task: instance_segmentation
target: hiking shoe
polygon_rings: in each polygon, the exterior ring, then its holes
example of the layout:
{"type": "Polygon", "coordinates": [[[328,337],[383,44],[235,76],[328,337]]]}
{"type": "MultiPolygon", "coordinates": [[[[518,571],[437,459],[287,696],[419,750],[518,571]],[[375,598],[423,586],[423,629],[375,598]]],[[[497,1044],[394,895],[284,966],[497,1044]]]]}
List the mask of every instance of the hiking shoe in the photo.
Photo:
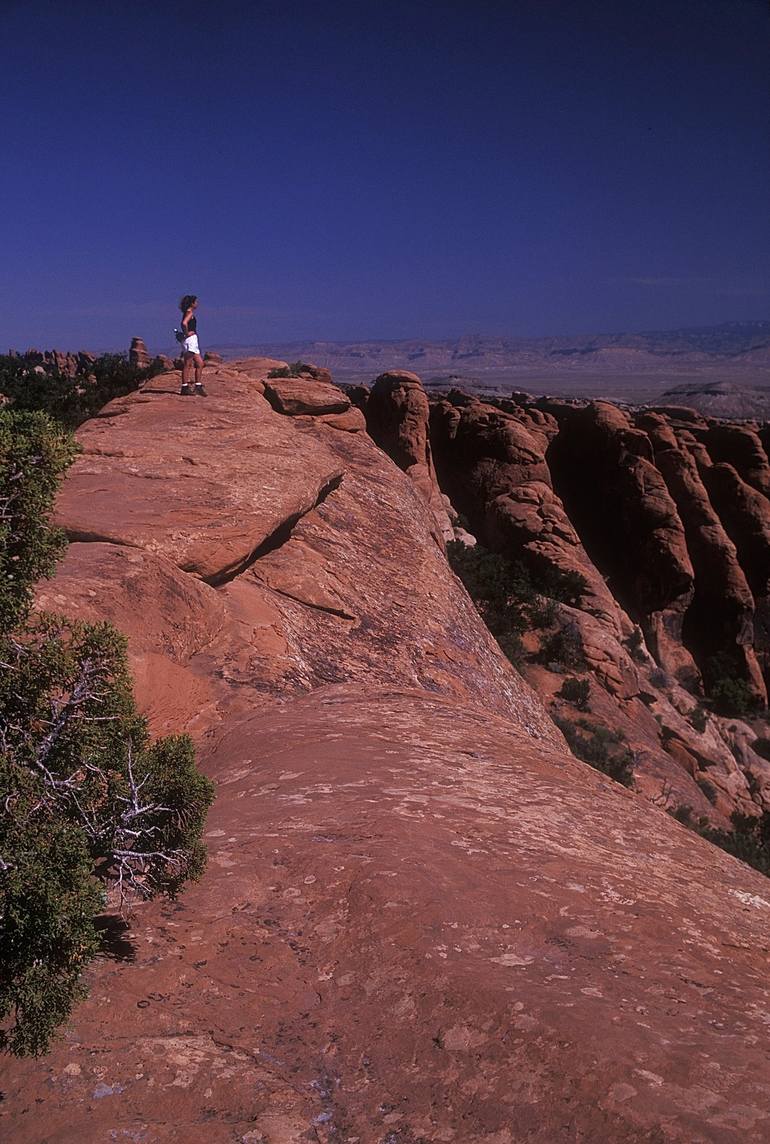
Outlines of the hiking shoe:
{"type": "Polygon", "coordinates": [[[183,384],[180,389],[179,394],[183,396],[192,396],[192,390],[188,384],[183,384]]]}
{"type": "Polygon", "coordinates": [[[196,395],[201,396],[208,396],[207,392],[203,384],[204,383],[196,383],[195,387],[195,391],[196,395]]]}

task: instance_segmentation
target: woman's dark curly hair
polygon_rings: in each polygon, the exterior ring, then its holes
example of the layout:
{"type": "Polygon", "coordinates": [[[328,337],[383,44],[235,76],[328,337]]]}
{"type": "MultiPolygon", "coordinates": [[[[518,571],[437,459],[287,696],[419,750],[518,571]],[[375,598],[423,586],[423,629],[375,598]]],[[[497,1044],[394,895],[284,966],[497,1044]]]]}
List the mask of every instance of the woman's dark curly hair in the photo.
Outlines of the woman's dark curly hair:
{"type": "Polygon", "coordinates": [[[183,314],[188,310],[193,303],[197,301],[197,296],[193,295],[186,295],[181,298],[179,305],[183,314]]]}

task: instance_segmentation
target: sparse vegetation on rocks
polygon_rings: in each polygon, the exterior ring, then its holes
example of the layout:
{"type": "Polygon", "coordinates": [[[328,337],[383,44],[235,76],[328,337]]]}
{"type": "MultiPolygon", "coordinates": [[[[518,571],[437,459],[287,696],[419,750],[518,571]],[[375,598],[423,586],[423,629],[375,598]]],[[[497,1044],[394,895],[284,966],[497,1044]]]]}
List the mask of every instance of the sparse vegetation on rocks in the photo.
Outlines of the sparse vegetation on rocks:
{"type": "Polygon", "coordinates": [[[526,628],[524,605],[535,599],[531,582],[521,569],[512,567],[503,557],[480,546],[468,547],[460,542],[450,542],[447,546],[447,556],[454,571],[462,581],[488,627],[509,659],[515,662],[523,653],[521,634],[526,628]]]}
{"type": "Polygon", "coordinates": [[[708,820],[704,815],[696,819],[692,807],[686,804],[682,804],[674,808],[666,808],[668,813],[678,822],[697,832],[701,832],[708,825],[708,820]]]}
{"type": "Polygon", "coordinates": [[[664,690],[671,685],[671,681],[667,673],[660,668],[653,668],[649,675],[649,679],[652,686],[659,690],[664,690]]]}
{"type": "Polygon", "coordinates": [[[47,614],[31,615],[32,587],[39,577],[51,574],[63,547],[62,537],[47,521],[58,481],[74,454],[73,444],[64,431],[43,414],[0,413],[0,807],[0,1048],[17,1055],[41,1054],[83,993],[82,972],[101,948],[95,920],[111,890],[121,902],[163,894],[174,897],[188,880],[200,876],[206,858],[201,836],[213,786],[196,768],[192,742],[185,736],[171,736],[151,743],[145,720],[137,714],[132,694],[124,638],[107,624],[88,625],[47,614]]]}
{"type": "Polygon", "coordinates": [[[740,679],[723,677],[715,679],[709,690],[710,701],[716,713],[729,717],[739,718],[758,714],[761,708],[761,704],[753,694],[747,683],[740,679]]]}
{"type": "Polygon", "coordinates": [[[267,375],[268,379],[290,378],[299,377],[303,375],[308,375],[312,377],[316,377],[321,375],[321,371],[316,367],[311,364],[301,361],[297,361],[282,367],[277,367],[269,371],[267,375]]]}
{"type": "Polygon", "coordinates": [[[625,643],[631,657],[637,662],[645,662],[646,658],[646,648],[643,634],[641,629],[637,626],[626,640],[625,643]]]}
{"type": "Polygon", "coordinates": [[[731,816],[732,831],[713,828],[706,817],[701,816],[696,819],[691,806],[683,805],[670,812],[676,820],[699,835],[770,878],[770,813],[764,811],[760,816],[749,816],[736,811],[731,816]]]}
{"type": "Polygon", "coordinates": [[[558,602],[554,599],[545,597],[531,606],[530,613],[530,620],[532,627],[540,629],[545,629],[554,625],[558,621],[559,609],[558,602]]]}
{"type": "Polygon", "coordinates": [[[0,412],[0,632],[9,632],[29,611],[35,581],[51,574],[66,544],[64,534],[49,523],[48,516],[60,479],[75,455],[75,445],[70,436],[43,414],[0,412]]]}
{"type": "MultiPolygon", "coordinates": [[[[470,547],[454,540],[447,545],[447,555],[453,569],[464,584],[490,630],[507,656],[515,663],[523,656],[521,636],[529,627],[542,626],[542,611],[547,608],[550,617],[556,618],[555,601],[570,602],[583,589],[581,576],[551,568],[536,577],[522,562],[513,562],[478,545],[470,547]]],[[[564,646],[553,644],[557,651],[569,659],[567,666],[578,665],[570,633],[566,632],[564,646]]],[[[558,632],[551,639],[557,641],[558,632]]]]}
{"type": "Polygon", "coordinates": [[[39,354],[32,353],[24,355],[0,355],[0,392],[15,410],[20,412],[43,411],[70,428],[75,428],[93,415],[112,399],[135,390],[150,373],[151,369],[141,369],[130,363],[125,354],[105,354],[94,358],[81,355],[82,360],[73,358],[70,373],[55,365],[49,370],[39,365],[39,354]]]}
{"type": "MultiPolygon", "coordinates": [[[[57,504],[58,517],[74,535],[116,539],[72,545],[52,587],[38,593],[38,603],[93,617],[107,605],[146,664],[137,692],[155,720],[193,720],[208,766],[223,779],[206,882],[176,905],[145,911],[163,922],[141,938],[141,968],[97,963],[87,973],[94,995],[45,1064],[7,1061],[5,1119],[12,1133],[74,1137],[107,1137],[126,1123],[162,1137],[172,1111],[175,1124],[222,1123],[239,1139],[276,1132],[275,1111],[295,1110],[301,1129],[395,1143],[421,1093],[446,1090],[446,1067],[461,1056],[486,1080],[484,1093],[456,1084],[424,1132],[441,1137],[465,1125],[469,1139],[501,1126],[515,1061],[504,1044],[513,982],[528,1012],[542,959],[573,968],[552,977],[553,1037],[529,1037],[531,1076],[523,1112],[543,1139],[558,1138],[578,1074],[584,1099],[570,1105],[570,1125],[582,1139],[611,1139],[672,1124],[671,1100],[661,1086],[646,1086],[644,1102],[603,1108],[607,1073],[635,1085],[634,1067],[667,1076],[680,1065],[682,1044],[724,1067],[713,1076],[714,1100],[698,1114],[687,1107],[672,1128],[703,1134],[734,1107],[735,1090],[756,1121],[764,1107],[758,1067],[763,983],[757,969],[757,874],[715,853],[645,802],[660,782],[728,830],[733,788],[751,811],[722,744],[699,740],[694,754],[660,749],[654,712],[687,743],[683,717],[697,701],[674,689],[675,707],[656,692],[649,712],[637,697],[650,672],[636,672],[616,637],[631,630],[581,553],[552,548],[564,521],[545,481],[533,480],[543,497],[509,503],[554,527],[537,541],[525,529],[482,528],[488,509],[469,505],[480,534],[527,558],[583,562],[592,580],[580,612],[559,603],[550,629],[522,633],[528,656],[567,618],[577,621],[591,669],[552,675],[538,662],[524,666],[533,687],[549,698],[571,677],[590,680],[590,721],[627,732],[608,753],[632,749],[640,797],[613,790],[609,778],[576,766],[544,705],[498,655],[477,611],[444,560],[438,533],[410,483],[363,433],[356,438],[271,412],[256,397],[263,361],[211,373],[216,402],[195,406],[196,432],[173,393],[120,400],[121,417],[96,419],[80,431],[88,463],[79,462],[57,504]],[[255,1094],[254,1047],[285,1056],[310,1084],[299,1103],[287,1094],[285,1070],[259,1073],[266,1085],[255,1094]],[[720,980],[718,1025],[693,1021],[705,980],[720,980]],[[633,921],[629,974],[602,973],[600,1003],[595,988],[605,953],[627,948],[633,921]],[[392,1004],[393,983],[407,981],[427,1036],[414,1040],[415,1012],[392,1004]],[[681,1005],[658,1004],[673,957],[680,972],[681,1005]],[[366,1105],[345,1099],[345,1066],[368,1086],[366,1105]],[[307,985],[326,975],[331,931],[336,980],[320,981],[309,1021],[307,985]],[[252,558],[264,523],[295,521],[252,558]],[[699,773],[719,784],[716,813],[693,783],[699,773]],[[650,1013],[646,1028],[613,1020],[623,1009],[650,1013]],[[372,989],[336,987],[349,969],[372,989]],[[169,455],[191,463],[184,487],[169,455]],[[415,951],[414,918],[432,930],[415,951]],[[503,1032],[485,1027],[491,1009],[502,1014],[503,1032]],[[338,1058],[324,1052],[333,1026],[338,1058]],[[346,895],[344,926],[339,926],[340,890],[346,895]],[[221,569],[246,569],[223,582],[221,569]]],[[[672,680],[686,664],[670,614],[650,623],[651,643],[672,680]]],[[[746,727],[732,731],[716,716],[713,724],[761,776],[746,727]]],[[[554,705],[587,741],[594,738],[580,711],[559,698],[554,705]]],[[[270,383],[301,391],[322,387],[307,379],[270,383]]]]}
{"type": "Polygon", "coordinates": [[[705,836],[711,841],[744,862],[770,877],[770,814],[766,810],[760,817],[745,816],[736,811],[731,817],[732,831],[708,830],[705,836]]]}
{"type": "Polygon", "coordinates": [[[707,660],[704,669],[704,683],[711,706],[716,713],[727,717],[742,718],[758,714],[763,706],[748,684],[738,673],[737,667],[728,653],[721,653],[712,656],[707,660]]]}
{"type": "Polygon", "coordinates": [[[689,720],[694,729],[701,734],[705,731],[708,721],[708,713],[702,705],[698,705],[689,713],[689,720]]]}
{"type": "Polygon", "coordinates": [[[570,621],[550,635],[544,640],[538,657],[540,661],[552,670],[580,670],[586,666],[585,657],[578,627],[574,622],[570,621]]]}
{"type": "Polygon", "coordinates": [[[623,746],[625,739],[623,732],[602,726],[585,719],[581,719],[575,722],[557,716],[555,720],[564,735],[573,754],[577,757],[621,784],[628,787],[633,786],[633,753],[627,746],[623,746]]]}
{"type": "Polygon", "coordinates": [[[713,784],[703,777],[698,777],[697,783],[707,800],[713,805],[715,805],[717,801],[717,791],[713,784]]]}
{"type": "Polygon", "coordinates": [[[572,704],[578,709],[582,711],[587,710],[590,693],[590,681],[586,679],[579,680],[573,676],[565,680],[557,694],[559,697],[572,704]]]}
{"type": "Polygon", "coordinates": [[[770,760],[770,738],[763,737],[759,736],[751,744],[752,749],[763,758],[770,760]]]}

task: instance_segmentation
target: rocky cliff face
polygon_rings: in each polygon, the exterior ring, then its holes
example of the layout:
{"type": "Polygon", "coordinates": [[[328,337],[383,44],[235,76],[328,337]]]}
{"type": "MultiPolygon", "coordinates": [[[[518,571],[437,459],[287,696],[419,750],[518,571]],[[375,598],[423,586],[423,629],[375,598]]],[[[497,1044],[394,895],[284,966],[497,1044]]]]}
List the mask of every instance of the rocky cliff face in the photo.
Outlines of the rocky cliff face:
{"type": "MultiPolygon", "coordinates": [[[[109,617],[127,633],[140,702],[157,730],[188,729],[219,792],[209,823],[210,865],[204,879],[173,906],[142,907],[91,980],[91,995],[46,1061],[11,1065],[0,1115],[14,1142],[118,1139],[348,1144],[512,1144],[519,1141],[741,1141],[763,1138],[770,1127],[761,1067],[770,897],[763,877],[687,831],[656,807],[571,756],[542,699],[502,655],[446,561],[436,510],[447,494],[487,543],[584,573],[585,594],[571,610],[592,666],[597,704],[642,727],[640,742],[658,744],[639,774],[690,779],[685,754],[725,773],[719,798],[741,799],[747,774],[712,726],[693,744],[681,709],[695,701],[677,681],[668,697],[650,681],[656,662],[634,660],[626,645],[638,622],[667,649],[671,673],[696,674],[695,650],[676,661],[675,646],[698,586],[686,528],[700,529],[741,568],[741,561],[704,518],[686,525],[645,430],[594,410],[590,430],[628,462],[625,481],[640,504],[651,489],[649,545],[662,571],[647,585],[632,556],[618,565],[623,601],[601,567],[601,520],[588,530],[570,517],[559,490],[576,461],[566,445],[558,466],[551,457],[568,415],[560,410],[496,410],[455,398],[429,411],[414,384],[383,382],[388,439],[375,404],[358,394],[375,438],[399,443],[398,465],[377,446],[344,394],[290,379],[265,381],[271,361],[253,360],[207,369],[208,399],[177,397],[178,375],[163,374],[80,429],[82,449],[57,508],[72,544],[57,577],[41,588],[40,605],[87,618],[109,617]],[[680,738],[682,759],[661,749],[657,712],[680,738]]],[[[744,490],[730,526],[746,552],[762,545],[754,463],[736,476],[744,490]]],[[[747,600],[736,572],[733,611],[720,616],[720,632],[745,650],[747,600]]],[[[709,485],[688,466],[688,497],[709,485]]],[[[693,431],[692,461],[708,442],[693,431]]]]}
{"type": "MultiPolygon", "coordinates": [[[[583,586],[575,606],[554,606],[551,625],[528,635],[521,669],[558,718],[579,727],[587,720],[624,740],[633,758],[637,789],[670,809],[683,808],[719,827],[734,813],[758,815],[770,808],[770,765],[749,743],[768,734],[766,721],[756,718],[753,725],[707,713],[700,703],[721,677],[736,681],[747,706],[767,706],[766,645],[770,511],[767,457],[758,427],[714,422],[686,409],[631,414],[605,402],[507,401],[489,404],[454,390],[431,401],[425,425],[426,447],[432,449],[439,485],[483,545],[529,567],[536,581],[556,571],[581,577],[583,586]],[[544,663],[543,651],[555,627],[578,635],[581,664],[544,663]],[[581,680],[591,693],[580,714],[559,696],[565,675],[581,680]]],[[[384,412],[371,398],[364,404],[371,434],[387,447],[397,434],[383,435],[379,424],[399,418],[397,402],[384,412]]]]}

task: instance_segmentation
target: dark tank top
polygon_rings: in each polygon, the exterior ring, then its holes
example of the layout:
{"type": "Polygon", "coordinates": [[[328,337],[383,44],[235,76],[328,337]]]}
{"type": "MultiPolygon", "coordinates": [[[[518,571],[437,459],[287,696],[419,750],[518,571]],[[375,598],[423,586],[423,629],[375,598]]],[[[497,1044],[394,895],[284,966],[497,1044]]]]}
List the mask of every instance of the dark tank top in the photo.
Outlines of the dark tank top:
{"type": "Polygon", "coordinates": [[[189,319],[187,323],[187,330],[188,334],[192,334],[197,332],[197,323],[195,313],[189,319]]]}

